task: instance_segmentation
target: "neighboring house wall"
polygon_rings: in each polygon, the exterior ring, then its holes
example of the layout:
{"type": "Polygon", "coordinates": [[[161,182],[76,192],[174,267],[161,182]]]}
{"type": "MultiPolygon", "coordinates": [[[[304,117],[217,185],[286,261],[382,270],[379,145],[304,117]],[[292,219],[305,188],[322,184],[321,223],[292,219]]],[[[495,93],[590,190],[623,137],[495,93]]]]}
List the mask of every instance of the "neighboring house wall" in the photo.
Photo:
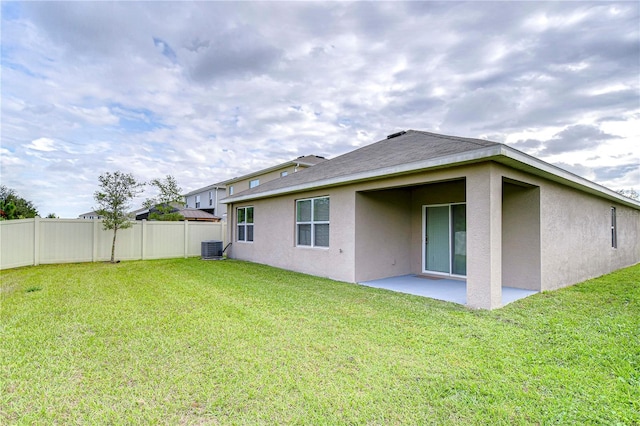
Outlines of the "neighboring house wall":
{"type": "Polygon", "coordinates": [[[226,211],[226,206],[219,201],[226,196],[226,189],[223,187],[214,188],[208,188],[198,192],[194,192],[190,193],[185,196],[186,203],[185,204],[187,208],[196,208],[207,211],[221,218],[226,211]],[[198,207],[196,204],[197,196],[200,199],[198,207]]]}
{"type": "Polygon", "coordinates": [[[79,216],[80,219],[87,219],[91,220],[96,219],[100,219],[104,218],[97,213],[95,212],[89,212],[91,213],[87,213],[80,215],[79,216]]]}
{"type": "Polygon", "coordinates": [[[303,165],[299,165],[291,164],[284,167],[269,171],[262,174],[255,174],[247,175],[246,179],[244,177],[236,181],[226,181],[227,189],[227,195],[229,195],[229,188],[233,187],[233,193],[235,194],[250,189],[250,182],[254,180],[259,180],[259,184],[263,184],[272,180],[282,177],[282,173],[292,174],[309,166],[303,165]]]}

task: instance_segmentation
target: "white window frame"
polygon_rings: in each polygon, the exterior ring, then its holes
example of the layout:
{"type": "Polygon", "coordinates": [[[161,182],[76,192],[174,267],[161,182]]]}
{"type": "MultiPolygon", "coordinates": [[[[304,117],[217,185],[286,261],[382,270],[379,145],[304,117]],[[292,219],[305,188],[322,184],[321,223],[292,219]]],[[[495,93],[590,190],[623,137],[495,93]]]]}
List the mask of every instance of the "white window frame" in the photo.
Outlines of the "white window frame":
{"type": "Polygon", "coordinates": [[[249,187],[250,189],[255,187],[259,186],[260,182],[260,180],[258,179],[254,179],[249,182],[249,187]]]}
{"type": "Polygon", "coordinates": [[[282,171],[280,174],[281,177],[284,177],[288,175],[288,171],[282,171]]]}
{"type": "Polygon", "coordinates": [[[209,206],[212,206],[213,204],[213,191],[209,191],[209,206]]]}
{"type": "Polygon", "coordinates": [[[229,186],[229,196],[233,195],[234,193],[234,186],[229,186]]]}
{"type": "Polygon", "coordinates": [[[302,247],[321,248],[326,249],[330,247],[330,237],[327,246],[321,245],[315,245],[315,225],[329,225],[329,238],[330,236],[330,196],[320,196],[311,198],[299,199],[295,201],[295,216],[296,220],[295,233],[295,241],[297,247],[302,247]],[[329,220],[324,221],[314,220],[314,201],[320,199],[325,199],[329,200],[329,220]],[[310,201],[311,203],[310,221],[298,221],[298,202],[310,201]],[[310,240],[311,244],[309,245],[299,243],[299,229],[300,225],[310,225],[311,233],[310,240]]]}
{"type": "Polygon", "coordinates": [[[195,208],[200,208],[200,195],[196,195],[195,198],[195,208]]]}
{"type": "Polygon", "coordinates": [[[251,243],[253,242],[255,237],[254,232],[255,210],[253,206],[244,206],[236,208],[236,241],[240,242],[251,243]],[[239,212],[244,210],[244,215],[245,221],[239,222],[239,212]],[[246,221],[248,217],[247,211],[251,208],[252,214],[251,213],[252,221],[250,222],[246,221]],[[244,239],[240,239],[240,229],[243,229],[244,239]],[[251,228],[251,239],[248,239],[249,235],[248,229],[251,228]]]}
{"type": "MultiPolygon", "coordinates": [[[[455,203],[436,204],[422,205],[422,232],[421,236],[422,255],[421,259],[422,267],[422,272],[426,274],[448,276],[453,277],[466,278],[467,274],[457,274],[453,273],[454,259],[451,253],[451,249],[453,246],[453,231],[452,210],[453,206],[466,205],[466,202],[453,202],[455,203]],[[449,272],[440,272],[426,269],[426,263],[425,259],[426,251],[426,242],[425,240],[427,232],[427,207],[448,207],[448,231],[449,265],[449,272]]],[[[468,251],[467,253],[467,269],[468,267],[468,251]]]]}

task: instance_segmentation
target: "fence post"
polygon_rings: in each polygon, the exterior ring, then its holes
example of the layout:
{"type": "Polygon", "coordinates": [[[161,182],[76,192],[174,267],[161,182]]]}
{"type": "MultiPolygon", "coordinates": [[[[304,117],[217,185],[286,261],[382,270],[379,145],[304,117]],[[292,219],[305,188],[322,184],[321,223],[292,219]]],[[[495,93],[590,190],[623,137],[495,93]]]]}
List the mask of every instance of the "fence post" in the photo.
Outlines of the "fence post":
{"type": "Polygon", "coordinates": [[[37,215],[34,219],[34,257],[33,255],[34,260],[33,262],[34,266],[39,265],[40,257],[40,219],[37,215]]]}
{"type": "Polygon", "coordinates": [[[188,256],[189,235],[188,226],[188,220],[185,219],[184,222],[184,258],[187,258],[188,256]]]}
{"type": "Polygon", "coordinates": [[[98,219],[94,217],[93,222],[93,234],[92,255],[92,262],[96,262],[97,261],[98,253],[98,219]]]}
{"type": "Polygon", "coordinates": [[[145,260],[146,256],[146,235],[147,221],[146,219],[142,219],[141,230],[141,260],[145,260]]]}

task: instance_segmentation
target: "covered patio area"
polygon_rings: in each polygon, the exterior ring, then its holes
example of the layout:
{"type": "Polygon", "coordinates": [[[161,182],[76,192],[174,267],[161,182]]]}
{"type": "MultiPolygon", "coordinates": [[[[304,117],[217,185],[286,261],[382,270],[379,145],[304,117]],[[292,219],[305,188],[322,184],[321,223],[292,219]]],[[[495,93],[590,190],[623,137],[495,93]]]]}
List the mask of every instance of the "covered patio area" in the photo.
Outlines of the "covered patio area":
{"type": "MultiPolygon", "coordinates": [[[[467,290],[466,281],[422,275],[412,274],[375,280],[361,282],[358,284],[370,287],[378,288],[440,300],[466,305],[467,303],[467,290]]],[[[536,293],[535,291],[502,286],[502,306],[536,293]]]]}

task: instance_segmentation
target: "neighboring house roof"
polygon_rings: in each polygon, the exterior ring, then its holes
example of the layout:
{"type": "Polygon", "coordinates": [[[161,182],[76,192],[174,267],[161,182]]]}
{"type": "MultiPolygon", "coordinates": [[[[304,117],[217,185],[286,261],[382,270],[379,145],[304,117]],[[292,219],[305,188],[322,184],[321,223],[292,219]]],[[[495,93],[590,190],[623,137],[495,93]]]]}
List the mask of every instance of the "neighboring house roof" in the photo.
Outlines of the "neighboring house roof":
{"type": "Polygon", "coordinates": [[[181,214],[186,220],[209,220],[211,221],[216,220],[220,220],[220,218],[204,211],[199,209],[191,208],[180,208],[177,212],[181,214]]]}
{"type": "Polygon", "coordinates": [[[306,156],[301,156],[294,159],[281,164],[254,172],[241,176],[237,177],[221,182],[220,185],[228,185],[238,181],[248,179],[254,176],[258,176],[264,174],[283,168],[294,165],[300,165],[310,167],[326,161],[326,158],[320,156],[312,155],[308,155],[306,156]]]}
{"type": "Polygon", "coordinates": [[[84,213],[79,215],[79,217],[84,216],[100,216],[96,211],[92,211],[90,212],[84,213]]]}
{"type": "Polygon", "coordinates": [[[554,181],[640,209],[640,203],[623,196],[609,189],[505,145],[485,140],[442,135],[421,131],[409,130],[391,135],[385,139],[347,153],[285,177],[264,183],[256,187],[225,198],[221,202],[226,203],[244,201],[370,180],[417,172],[423,170],[441,168],[492,160],[554,181]]]}
{"type": "Polygon", "coordinates": [[[141,207],[141,208],[134,210],[128,213],[129,216],[136,216],[137,214],[144,213],[149,211],[149,209],[145,207],[141,207]]]}
{"type": "MultiPolygon", "coordinates": [[[[183,216],[187,220],[200,220],[217,221],[221,220],[221,218],[209,213],[199,209],[193,208],[187,208],[172,206],[170,213],[178,213],[183,216]]],[[[149,213],[160,213],[156,205],[150,209],[146,209],[138,212],[136,216],[136,220],[148,219],[149,213]]]]}
{"type": "Polygon", "coordinates": [[[182,196],[186,197],[194,195],[211,190],[216,189],[225,189],[226,191],[226,187],[224,184],[220,183],[215,183],[192,191],[182,196]]]}

